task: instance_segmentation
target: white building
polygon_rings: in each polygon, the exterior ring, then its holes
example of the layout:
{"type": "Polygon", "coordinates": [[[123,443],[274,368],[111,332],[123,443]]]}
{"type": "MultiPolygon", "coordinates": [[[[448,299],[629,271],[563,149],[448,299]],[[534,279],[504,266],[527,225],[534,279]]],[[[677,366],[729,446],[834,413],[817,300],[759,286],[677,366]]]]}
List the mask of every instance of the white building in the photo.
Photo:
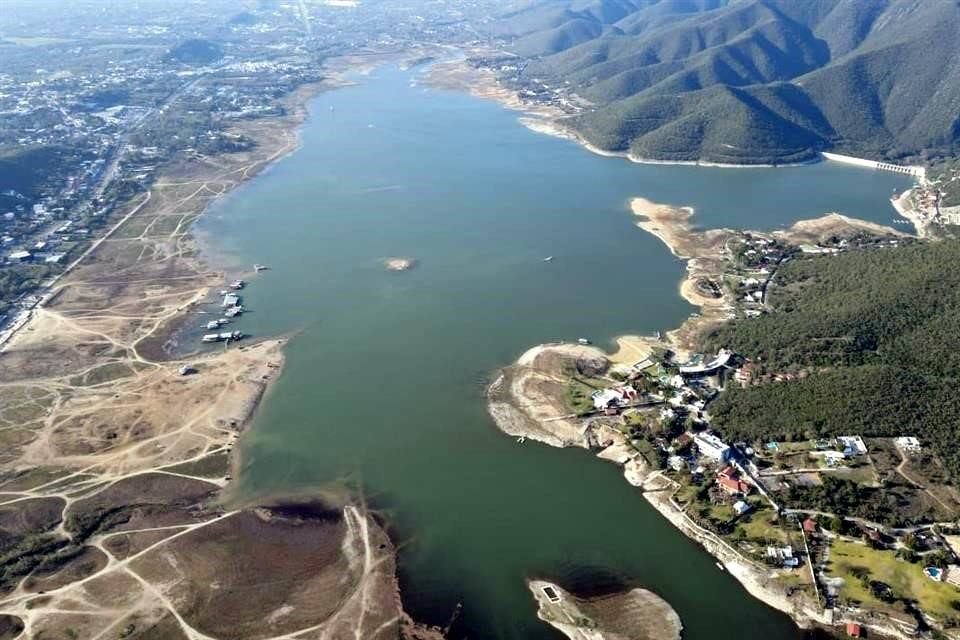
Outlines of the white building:
{"type": "Polygon", "coordinates": [[[609,388],[596,391],[591,396],[594,406],[598,410],[604,410],[612,406],[621,407],[627,407],[638,395],[635,389],[631,387],[621,387],[619,388],[609,388]]]}
{"type": "Polygon", "coordinates": [[[842,445],[844,454],[849,457],[860,455],[866,455],[868,450],[863,440],[860,436],[841,436],[837,438],[838,442],[842,445]]]}
{"type": "Polygon", "coordinates": [[[908,436],[903,436],[894,439],[895,446],[903,452],[912,455],[920,453],[922,449],[920,442],[916,437],[908,436]]]}
{"type": "Polygon", "coordinates": [[[717,437],[711,434],[703,433],[699,433],[694,436],[694,441],[701,455],[722,462],[729,459],[731,451],[729,446],[717,437]]]}
{"type": "Polygon", "coordinates": [[[710,374],[727,365],[734,353],[727,349],[720,349],[716,357],[711,361],[695,365],[686,365],[678,367],[681,375],[688,375],[695,376],[699,375],[710,374]]]}
{"type": "Polygon", "coordinates": [[[31,253],[27,251],[17,251],[12,253],[8,257],[9,261],[16,263],[19,263],[29,261],[31,257],[31,253]]]}

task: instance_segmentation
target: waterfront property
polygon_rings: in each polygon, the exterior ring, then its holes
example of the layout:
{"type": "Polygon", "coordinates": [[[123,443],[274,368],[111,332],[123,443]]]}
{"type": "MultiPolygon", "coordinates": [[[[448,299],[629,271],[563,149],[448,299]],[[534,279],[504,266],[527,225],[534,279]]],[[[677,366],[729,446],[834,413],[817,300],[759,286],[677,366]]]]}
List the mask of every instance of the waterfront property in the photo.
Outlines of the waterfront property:
{"type": "Polygon", "coordinates": [[[718,462],[725,462],[730,459],[732,452],[731,448],[718,437],[712,434],[706,433],[697,433],[694,437],[694,443],[697,447],[701,455],[718,462]]]}

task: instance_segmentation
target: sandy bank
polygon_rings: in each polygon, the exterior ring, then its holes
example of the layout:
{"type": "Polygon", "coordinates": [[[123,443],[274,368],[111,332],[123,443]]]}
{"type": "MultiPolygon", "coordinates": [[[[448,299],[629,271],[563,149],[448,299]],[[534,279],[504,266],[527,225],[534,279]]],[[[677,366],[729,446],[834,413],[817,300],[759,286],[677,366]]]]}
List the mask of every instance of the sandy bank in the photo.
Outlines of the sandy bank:
{"type": "Polygon", "coordinates": [[[860,232],[884,236],[899,237],[910,237],[910,235],[887,226],[851,217],[835,212],[817,218],[798,221],[786,230],[773,231],[771,235],[793,244],[812,243],[818,243],[831,236],[848,236],[860,232]]]}
{"type": "Polygon", "coordinates": [[[661,240],[675,256],[686,260],[686,277],[679,283],[678,290],[681,297],[700,310],[699,315],[687,319],[682,326],[667,333],[666,341],[679,355],[684,356],[695,347],[697,335],[713,324],[728,320],[732,315],[732,304],[726,292],[718,297],[711,297],[701,292],[696,283],[703,281],[721,283],[726,267],[726,244],[737,236],[737,232],[729,229],[700,230],[691,222],[695,212],[692,207],[676,206],[658,203],[639,197],[630,200],[630,209],[639,219],[636,225],[661,240]]]}
{"type": "Polygon", "coordinates": [[[912,223],[915,229],[917,236],[921,238],[929,238],[932,234],[931,225],[931,220],[933,216],[931,212],[922,210],[918,210],[918,206],[913,200],[914,189],[908,189],[896,197],[891,199],[891,204],[896,210],[900,216],[912,223]]]}
{"type": "Polygon", "coordinates": [[[618,365],[632,365],[649,357],[657,347],[662,346],[662,342],[655,337],[631,335],[627,335],[616,338],[617,349],[607,357],[611,362],[618,365]]]}
{"type": "Polygon", "coordinates": [[[579,598],[553,583],[540,580],[530,580],[528,586],[538,606],[538,617],[558,630],[572,640],[680,640],[682,626],[679,616],[667,602],[652,592],[641,588],[594,598],[579,598]]]}

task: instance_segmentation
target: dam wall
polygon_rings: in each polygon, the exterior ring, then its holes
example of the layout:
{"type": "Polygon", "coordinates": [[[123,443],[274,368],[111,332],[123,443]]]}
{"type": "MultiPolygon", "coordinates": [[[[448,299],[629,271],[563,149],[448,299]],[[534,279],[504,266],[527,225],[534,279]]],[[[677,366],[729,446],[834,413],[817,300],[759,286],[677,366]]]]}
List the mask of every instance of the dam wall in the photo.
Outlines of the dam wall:
{"type": "Polygon", "coordinates": [[[914,176],[922,180],[926,179],[926,168],[922,166],[897,165],[892,163],[882,162],[827,152],[822,152],[822,156],[826,159],[847,164],[904,174],[914,176]]]}

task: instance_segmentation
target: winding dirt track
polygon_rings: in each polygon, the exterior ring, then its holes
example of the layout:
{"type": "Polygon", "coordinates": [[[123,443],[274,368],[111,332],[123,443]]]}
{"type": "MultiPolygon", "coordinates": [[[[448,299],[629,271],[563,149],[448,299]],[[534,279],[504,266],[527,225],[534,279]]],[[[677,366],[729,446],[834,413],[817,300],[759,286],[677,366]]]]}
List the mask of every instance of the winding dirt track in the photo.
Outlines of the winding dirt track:
{"type": "Polygon", "coordinates": [[[85,552],[84,562],[50,552],[54,562],[10,579],[0,598],[0,612],[22,619],[26,637],[116,638],[161,637],[213,640],[220,637],[255,637],[262,640],[305,638],[397,638],[402,614],[396,594],[394,551],[381,527],[360,506],[343,507],[338,525],[272,515],[269,510],[225,509],[220,496],[232,473],[225,461],[268,383],[282,367],[281,340],[167,359],[162,348],[176,325],[202,324],[209,290],[223,283],[223,274],[211,273],[198,261],[190,226],[210,203],[298,145],[294,127],[304,115],[296,108],[285,120],[246,123],[244,133],[258,141],[257,151],[214,158],[198,157],[174,170],[120,214],[117,222],[52,284],[49,295],[0,356],[0,492],[0,511],[28,521],[39,505],[63,504],[59,516],[37,530],[9,530],[21,545],[32,535],[85,552]],[[274,595],[302,604],[249,602],[242,610],[218,612],[218,583],[197,585],[202,570],[247,589],[243,553],[260,553],[259,539],[289,531],[301,537],[316,529],[317,540],[285,553],[299,553],[318,568],[299,582],[273,575],[274,595]],[[252,635],[214,634],[208,629],[224,627],[223,615],[252,619],[259,630],[252,635]],[[194,375],[179,375],[184,364],[199,371],[194,375]],[[215,538],[229,531],[221,553],[215,538]],[[78,523],[90,521],[94,529],[86,534],[78,523]],[[136,550],[117,555],[125,544],[136,550]],[[320,556],[330,546],[337,553],[320,556]]]}

